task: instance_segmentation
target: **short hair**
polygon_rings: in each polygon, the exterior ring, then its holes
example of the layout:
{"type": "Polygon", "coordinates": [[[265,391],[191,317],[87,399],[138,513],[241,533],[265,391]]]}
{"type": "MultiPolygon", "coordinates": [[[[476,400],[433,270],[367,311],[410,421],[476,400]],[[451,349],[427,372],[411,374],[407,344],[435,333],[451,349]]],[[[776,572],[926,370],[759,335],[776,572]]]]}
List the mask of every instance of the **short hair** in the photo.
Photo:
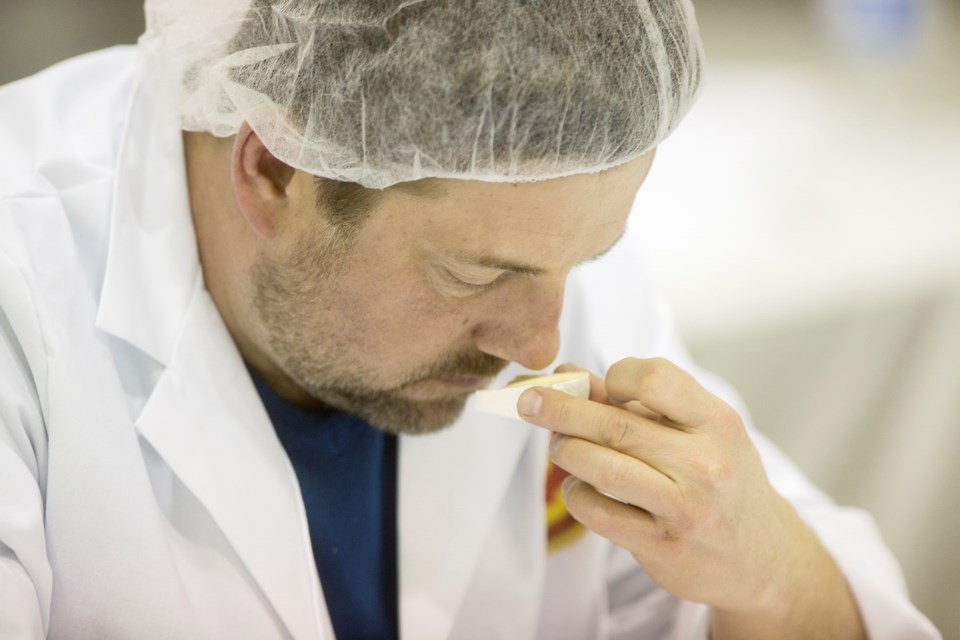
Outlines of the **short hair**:
{"type": "Polygon", "coordinates": [[[383,197],[383,190],[366,188],[358,183],[334,180],[329,178],[315,177],[316,205],[328,218],[332,225],[343,231],[348,232],[357,230],[367,218],[383,197]]]}

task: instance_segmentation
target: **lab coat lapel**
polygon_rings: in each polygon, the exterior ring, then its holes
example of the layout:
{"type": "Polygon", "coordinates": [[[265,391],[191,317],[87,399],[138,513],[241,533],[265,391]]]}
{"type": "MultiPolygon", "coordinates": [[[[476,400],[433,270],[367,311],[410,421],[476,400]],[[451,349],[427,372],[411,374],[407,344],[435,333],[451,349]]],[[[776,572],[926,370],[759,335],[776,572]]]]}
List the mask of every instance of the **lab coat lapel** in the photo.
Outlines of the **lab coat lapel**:
{"type": "Polygon", "coordinates": [[[311,552],[308,527],[296,479],[242,361],[211,299],[198,280],[180,337],[170,362],[136,422],[137,428],[210,512],[295,639],[332,638],[311,552]]]}
{"type": "Polygon", "coordinates": [[[131,344],[161,364],[165,364],[177,341],[183,316],[191,297],[194,284],[200,276],[200,266],[192,220],[183,158],[182,135],[177,118],[176,97],[158,91],[157,86],[178,86],[143,80],[135,86],[117,162],[112,199],[106,261],[97,319],[98,328],[131,344]]]}
{"type": "Polygon", "coordinates": [[[517,421],[482,415],[468,409],[458,423],[436,435],[402,438],[399,459],[399,533],[400,615],[401,637],[428,640],[448,638],[485,542],[525,446],[531,436],[531,427],[517,421]]]}
{"type": "Polygon", "coordinates": [[[142,361],[149,383],[144,404],[133,402],[136,427],[211,514],[294,638],[301,640],[333,637],[317,578],[298,483],[233,342],[204,286],[190,213],[176,95],[157,94],[156,87],[177,85],[150,79],[150,74],[164,72],[141,63],[141,80],[135,90],[118,159],[104,277],[97,319],[97,328],[150,356],[142,361]]]}

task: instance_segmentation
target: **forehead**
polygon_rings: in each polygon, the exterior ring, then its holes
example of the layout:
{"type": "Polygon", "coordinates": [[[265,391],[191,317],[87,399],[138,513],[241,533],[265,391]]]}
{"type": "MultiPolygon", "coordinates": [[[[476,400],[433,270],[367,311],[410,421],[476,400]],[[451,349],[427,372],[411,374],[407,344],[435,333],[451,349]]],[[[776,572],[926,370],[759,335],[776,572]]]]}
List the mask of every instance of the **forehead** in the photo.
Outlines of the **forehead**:
{"type": "Polygon", "coordinates": [[[578,261],[605,250],[622,232],[637,190],[648,173],[653,157],[651,152],[628,163],[603,172],[525,183],[497,183],[444,179],[431,179],[397,185],[385,191],[374,225],[398,238],[430,250],[494,256],[527,262],[535,259],[546,269],[560,267],[568,261],[578,261]]]}

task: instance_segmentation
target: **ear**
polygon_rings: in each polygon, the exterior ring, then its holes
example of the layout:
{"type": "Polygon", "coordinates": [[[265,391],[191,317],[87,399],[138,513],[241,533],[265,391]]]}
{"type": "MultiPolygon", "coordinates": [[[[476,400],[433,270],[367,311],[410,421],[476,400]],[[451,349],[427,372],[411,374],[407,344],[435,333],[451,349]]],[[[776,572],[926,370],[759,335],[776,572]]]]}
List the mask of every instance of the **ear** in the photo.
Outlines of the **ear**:
{"type": "Polygon", "coordinates": [[[236,200],[240,210],[253,230],[262,237],[269,237],[273,235],[281,219],[291,206],[288,190],[296,170],[275,157],[264,145],[257,134],[244,121],[236,135],[231,163],[231,179],[236,200]]]}

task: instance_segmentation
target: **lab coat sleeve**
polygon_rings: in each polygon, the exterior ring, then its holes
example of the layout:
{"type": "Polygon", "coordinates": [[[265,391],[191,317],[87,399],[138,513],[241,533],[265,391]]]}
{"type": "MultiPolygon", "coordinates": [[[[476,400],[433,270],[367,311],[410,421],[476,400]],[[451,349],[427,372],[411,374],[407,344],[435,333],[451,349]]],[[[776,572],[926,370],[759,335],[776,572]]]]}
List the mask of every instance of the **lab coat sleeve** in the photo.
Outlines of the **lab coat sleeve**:
{"type": "Polygon", "coordinates": [[[0,250],[0,638],[12,640],[43,638],[48,628],[52,587],[52,573],[45,545],[43,492],[47,451],[47,441],[38,390],[36,364],[43,359],[42,344],[27,289],[11,261],[0,250]]]}
{"type": "Polygon", "coordinates": [[[839,507],[801,475],[785,456],[758,434],[753,437],[764,459],[772,483],[793,505],[801,517],[815,533],[842,571],[858,603],[869,637],[873,640],[920,640],[941,638],[940,633],[910,602],[905,581],[898,563],[886,545],[871,516],[863,510],[839,507]]]}
{"type": "MultiPolygon", "coordinates": [[[[721,379],[696,367],[679,338],[668,307],[661,303],[657,310],[660,333],[655,355],[664,355],[693,373],[704,386],[736,409],[744,419],[763,460],[771,485],[792,504],[802,518],[815,533],[845,575],[860,609],[871,640],[919,640],[940,638],[939,631],[911,604],[899,565],[885,544],[870,516],[862,510],[840,507],[818,489],[771,443],[751,427],[747,411],[738,395],[721,379]]],[[[657,596],[642,585],[650,579],[641,571],[627,571],[633,557],[621,550],[615,550],[611,556],[608,575],[614,638],[637,638],[635,632],[649,623],[644,612],[652,610],[649,601],[657,596]],[[631,592],[644,597],[627,597],[631,592]]],[[[709,609],[703,605],[671,599],[667,594],[660,594],[659,614],[666,618],[663,637],[682,639],[709,638],[709,609]]]]}

